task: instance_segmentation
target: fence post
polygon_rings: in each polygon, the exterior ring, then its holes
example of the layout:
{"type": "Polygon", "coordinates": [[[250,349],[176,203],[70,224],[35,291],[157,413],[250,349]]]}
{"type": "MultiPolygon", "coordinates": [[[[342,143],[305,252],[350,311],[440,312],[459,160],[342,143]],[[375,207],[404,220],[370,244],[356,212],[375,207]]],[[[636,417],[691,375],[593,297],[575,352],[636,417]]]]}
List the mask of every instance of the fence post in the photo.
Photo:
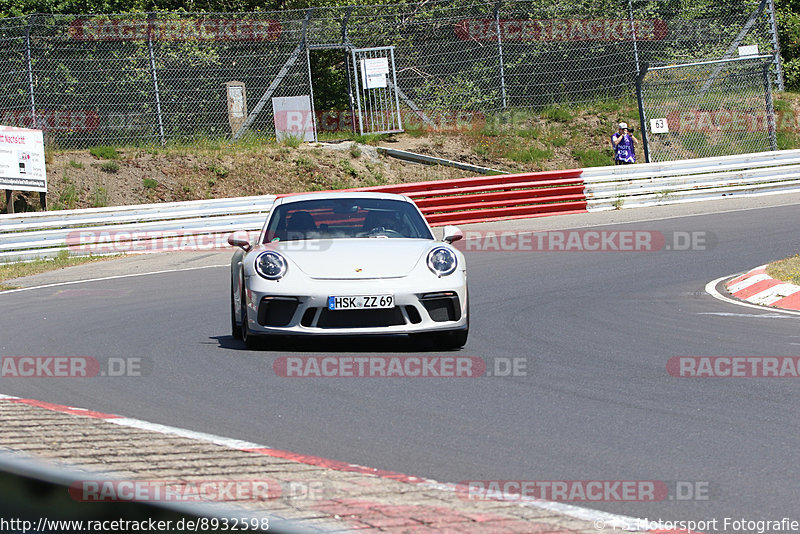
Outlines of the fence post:
{"type": "Polygon", "coordinates": [[[148,13],[148,22],[147,41],[151,71],[151,75],[154,87],[155,101],[160,141],[161,145],[165,144],[164,132],[160,100],[160,96],[153,47],[152,40],[153,22],[155,13],[148,13]]]}
{"type": "Polygon", "coordinates": [[[777,82],[778,90],[782,92],[785,91],[783,74],[780,59],[780,50],[775,13],[775,7],[774,0],[769,0],[769,7],[768,5],[770,19],[771,35],[774,56],[773,63],[775,67],[777,78],[777,82]]]}
{"type": "Polygon", "coordinates": [[[762,69],[763,75],[763,80],[765,92],[765,100],[766,114],[770,147],[773,151],[777,150],[776,128],[774,108],[772,96],[772,86],[770,72],[770,63],[765,62],[762,69]]]}
{"type": "Polygon", "coordinates": [[[632,5],[632,0],[628,0],[629,16],[632,34],[633,44],[634,57],[636,66],[636,73],[638,78],[640,70],[639,61],[637,40],[634,21],[632,5]]]}
{"type": "Polygon", "coordinates": [[[646,125],[647,119],[643,104],[643,98],[642,83],[649,67],[648,63],[645,63],[638,74],[636,80],[636,91],[639,114],[640,114],[640,125],[642,133],[642,137],[643,149],[646,163],[650,163],[649,143],[646,125]]]}
{"type": "Polygon", "coordinates": [[[496,29],[498,47],[499,61],[500,86],[501,90],[502,108],[505,112],[507,108],[507,104],[505,83],[504,74],[504,62],[500,24],[499,14],[500,10],[500,2],[499,0],[495,3],[494,12],[494,18],[496,29]]]}
{"type": "Polygon", "coordinates": [[[32,68],[32,61],[31,42],[30,37],[32,22],[37,16],[32,14],[26,27],[25,40],[25,50],[27,69],[31,115],[34,129],[38,129],[38,120],[35,103],[35,87],[32,68]]]}

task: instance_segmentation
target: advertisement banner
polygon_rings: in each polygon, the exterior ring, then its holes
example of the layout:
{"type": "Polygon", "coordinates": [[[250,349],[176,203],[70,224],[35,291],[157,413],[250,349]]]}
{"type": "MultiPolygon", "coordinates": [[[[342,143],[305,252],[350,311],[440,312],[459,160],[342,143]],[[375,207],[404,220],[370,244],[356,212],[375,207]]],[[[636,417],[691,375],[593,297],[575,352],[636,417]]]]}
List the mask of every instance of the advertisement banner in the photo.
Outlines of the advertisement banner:
{"type": "Polygon", "coordinates": [[[8,126],[0,126],[0,189],[46,192],[47,188],[43,137],[42,131],[8,126]]]}

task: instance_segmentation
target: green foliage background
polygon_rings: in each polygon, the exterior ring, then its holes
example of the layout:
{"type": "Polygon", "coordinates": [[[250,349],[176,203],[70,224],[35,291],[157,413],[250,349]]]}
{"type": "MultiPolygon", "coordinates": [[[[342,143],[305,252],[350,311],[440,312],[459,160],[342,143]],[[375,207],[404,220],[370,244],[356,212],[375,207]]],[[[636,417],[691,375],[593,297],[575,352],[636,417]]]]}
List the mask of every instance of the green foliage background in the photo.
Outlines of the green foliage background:
{"type": "Polygon", "coordinates": [[[783,71],[787,88],[794,90],[800,90],[800,0],[776,0],[776,15],[778,26],[783,71]]]}
{"type": "MultiPolygon", "coordinates": [[[[296,9],[317,6],[364,5],[383,3],[411,3],[409,2],[383,2],[372,0],[189,0],[182,1],[166,0],[0,0],[0,17],[11,17],[37,13],[60,14],[105,13],[119,13],[159,11],[212,12],[239,12],[296,9]]],[[[782,61],[787,88],[800,91],[800,0],[775,0],[782,61]]],[[[720,18],[735,12],[741,8],[740,3],[735,0],[717,0],[713,2],[700,1],[694,3],[705,12],[710,6],[720,18]]],[[[583,7],[592,6],[602,6],[602,12],[608,7],[602,2],[575,2],[583,7]]]]}

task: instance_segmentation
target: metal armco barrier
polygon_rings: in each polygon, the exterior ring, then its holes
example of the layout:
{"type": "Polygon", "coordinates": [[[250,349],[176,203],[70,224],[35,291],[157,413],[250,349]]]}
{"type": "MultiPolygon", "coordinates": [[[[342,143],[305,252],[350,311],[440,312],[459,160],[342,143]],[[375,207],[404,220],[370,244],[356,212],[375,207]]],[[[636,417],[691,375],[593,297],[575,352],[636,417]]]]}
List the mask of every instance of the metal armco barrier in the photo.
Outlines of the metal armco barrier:
{"type": "MultiPolygon", "coordinates": [[[[431,225],[458,224],[648,206],[740,196],[800,192],[800,149],[669,162],[480,177],[390,185],[346,190],[405,194],[415,201],[431,225]]],[[[0,215],[0,263],[53,256],[66,248],[76,255],[93,253],[91,249],[70,246],[70,238],[80,232],[112,232],[116,241],[150,239],[159,232],[173,232],[182,236],[222,236],[235,230],[260,230],[276,196],[266,196],[63,211],[0,215]],[[144,237],[136,237],[142,231],[151,233],[144,237]]]]}
{"type": "Polygon", "coordinates": [[[736,196],[774,194],[800,191],[800,150],[785,150],[749,154],[666,162],[585,169],[582,174],[589,211],[641,207],[718,199],[736,196]]]}
{"type": "Polygon", "coordinates": [[[586,212],[586,203],[581,176],[582,169],[553,171],[401,184],[352,189],[347,191],[367,191],[403,194],[413,199],[431,225],[462,224],[505,219],[525,218],[558,214],[586,212]]]}
{"type": "Polygon", "coordinates": [[[80,244],[80,232],[107,238],[120,251],[133,248],[133,242],[147,250],[156,249],[148,241],[167,238],[171,235],[187,238],[202,236],[226,235],[236,230],[259,230],[276,197],[272,195],[156,204],[0,215],[0,263],[52,257],[67,248],[71,255],[89,255],[97,252],[90,247],[71,246],[80,244]]]}

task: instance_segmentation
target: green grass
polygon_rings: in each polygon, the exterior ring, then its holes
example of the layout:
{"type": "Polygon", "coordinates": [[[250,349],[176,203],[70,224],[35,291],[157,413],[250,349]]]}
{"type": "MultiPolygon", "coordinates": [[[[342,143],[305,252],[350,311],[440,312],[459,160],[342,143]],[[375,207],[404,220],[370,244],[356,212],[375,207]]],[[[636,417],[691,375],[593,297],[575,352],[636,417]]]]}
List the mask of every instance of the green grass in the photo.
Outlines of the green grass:
{"type": "Polygon", "coordinates": [[[143,186],[144,188],[149,190],[156,189],[158,185],[158,181],[156,179],[150,178],[143,178],[143,186]]]}
{"type": "Polygon", "coordinates": [[[775,131],[777,147],[780,150],[795,149],[794,148],[800,147],[800,136],[797,132],[782,130],[775,131]]]}
{"type": "Polygon", "coordinates": [[[84,164],[79,162],[73,161],[75,160],[70,160],[68,163],[69,166],[73,168],[79,169],[83,169],[84,168],[84,164]]]}
{"type": "Polygon", "coordinates": [[[358,175],[358,171],[353,166],[350,161],[346,159],[343,159],[338,162],[340,167],[347,175],[355,179],[358,175]]]}
{"type": "Polygon", "coordinates": [[[217,177],[222,178],[226,177],[229,173],[228,169],[224,167],[216,165],[211,165],[209,168],[210,171],[214,173],[217,177]]]}
{"type": "Polygon", "coordinates": [[[104,207],[108,206],[108,193],[105,187],[100,186],[92,190],[90,201],[91,207],[95,208],[104,207]]]}
{"type": "Polygon", "coordinates": [[[111,146],[96,146],[89,149],[90,154],[100,159],[118,159],[120,156],[115,147],[111,146]]]}
{"type": "Polygon", "coordinates": [[[552,151],[548,149],[543,149],[536,147],[529,147],[525,148],[512,150],[506,154],[509,159],[522,163],[533,163],[550,158],[552,155],[552,151]]]}
{"type": "Polygon", "coordinates": [[[73,209],[76,207],[78,199],[77,186],[68,178],[64,176],[63,181],[65,185],[64,189],[60,192],[58,197],[52,208],[54,210],[69,209],[73,209]]]}
{"type": "Polygon", "coordinates": [[[350,146],[350,156],[355,159],[360,158],[361,154],[362,154],[361,150],[356,143],[350,146]]]}
{"type": "Polygon", "coordinates": [[[17,286],[6,284],[4,282],[18,278],[55,270],[72,266],[109,259],[112,256],[95,257],[97,256],[81,256],[71,257],[67,250],[61,250],[56,258],[50,259],[42,259],[29,262],[7,263],[0,264],[0,290],[14,289],[17,286]]]}
{"type": "Polygon", "coordinates": [[[360,144],[372,145],[376,145],[380,142],[386,140],[391,136],[388,134],[366,134],[364,135],[356,135],[352,137],[354,141],[360,144]]]}
{"type": "Polygon", "coordinates": [[[800,254],[796,254],[795,256],[771,263],[766,267],[766,273],[773,278],[795,284],[800,285],[800,254]]]}
{"type": "Polygon", "coordinates": [[[307,157],[303,155],[298,155],[294,161],[295,165],[299,168],[307,171],[311,171],[315,169],[315,164],[307,157]]]}
{"type": "Polygon", "coordinates": [[[298,148],[303,142],[303,137],[294,135],[286,135],[281,141],[281,143],[289,147],[294,148],[298,148]]]}
{"type": "Polygon", "coordinates": [[[572,151],[572,156],[579,161],[581,168],[613,165],[613,155],[610,151],[610,149],[604,149],[600,150],[594,149],[577,149],[572,151]]]}
{"type": "Polygon", "coordinates": [[[101,171],[108,173],[113,174],[118,172],[120,167],[118,163],[114,161],[106,161],[100,165],[101,171]]]}
{"type": "Polygon", "coordinates": [[[775,111],[791,111],[792,109],[791,103],[789,101],[778,98],[773,100],[773,107],[775,111]]]}
{"type": "Polygon", "coordinates": [[[517,133],[520,137],[528,139],[538,139],[542,136],[542,132],[540,128],[535,127],[527,127],[520,130],[517,133]]]}
{"type": "Polygon", "coordinates": [[[551,106],[542,110],[541,117],[559,122],[568,122],[574,119],[575,115],[564,107],[560,106],[551,106]]]}
{"type": "Polygon", "coordinates": [[[553,147],[561,147],[566,146],[568,142],[567,138],[558,134],[552,134],[543,140],[546,144],[550,144],[553,147]]]}
{"type": "Polygon", "coordinates": [[[413,137],[420,137],[424,136],[428,133],[424,123],[420,120],[421,121],[408,122],[404,122],[404,127],[405,133],[413,137]]]}

